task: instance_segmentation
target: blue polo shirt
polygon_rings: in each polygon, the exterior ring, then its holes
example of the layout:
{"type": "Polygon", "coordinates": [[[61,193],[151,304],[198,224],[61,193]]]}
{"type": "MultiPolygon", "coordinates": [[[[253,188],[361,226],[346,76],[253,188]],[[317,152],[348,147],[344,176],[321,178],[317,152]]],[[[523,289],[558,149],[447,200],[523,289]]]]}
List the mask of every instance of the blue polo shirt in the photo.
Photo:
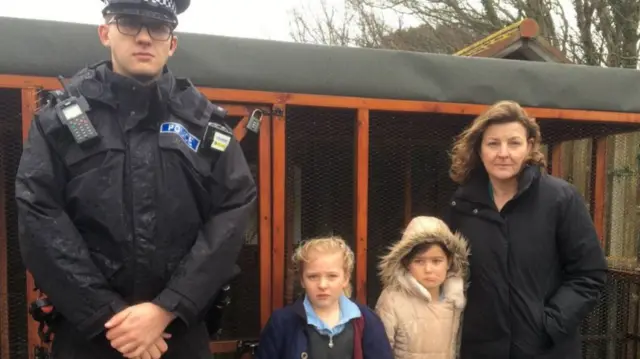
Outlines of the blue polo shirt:
{"type": "Polygon", "coordinates": [[[345,328],[347,323],[353,319],[359,318],[362,314],[358,306],[345,296],[343,295],[339,298],[340,314],[340,318],[338,324],[332,328],[329,328],[316,314],[307,296],[306,295],[303,302],[308,324],[314,326],[319,333],[328,336],[334,336],[342,332],[345,328]]]}

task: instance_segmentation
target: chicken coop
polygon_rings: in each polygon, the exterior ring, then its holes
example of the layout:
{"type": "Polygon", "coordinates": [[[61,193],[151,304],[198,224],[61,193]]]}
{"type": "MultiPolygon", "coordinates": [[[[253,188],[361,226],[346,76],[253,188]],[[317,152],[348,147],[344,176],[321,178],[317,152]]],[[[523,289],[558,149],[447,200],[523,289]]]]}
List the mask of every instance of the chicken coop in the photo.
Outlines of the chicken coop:
{"type": "MultiPolygon", "coordinates": [[[[357,300],[374,306],[381,289],[376,267],[379,258],[390,243],[398,239],[407,221],[414,215],[440,215],[456,187],[448,176],[451,141],[474,117],[498,100],[513,100],[522,104],[541,126],[549,172],[573,183],[583,193],[610,264],[609,279],[601,301],[582,325],[584,358],[631,359],[640,356],[640,269],[638,265],[640,234],[639,138],[640,128],[640,73],[634,70],[590,67],[576,65],[315,45],[180,33],[178,51],[168,64],[176,75],[190,78],[212,102],[228,109],[228,124],[234,128],[257,180],[259,202],[238,261],[243,272],[232,285],[233,296],[219,338],[211,343],[211,350],[221,358],[234,357],[238,349],[255,341],[272,311],[292,301],[300,292],[289,262],[293,248],[304,238],[330,234],[343,236],[357,253],[353,284],[357,300]],[[265,111],[258,136],[251,136],[244,128],[253,109],[265,111]]],[[[0,73],[0,359],[32,359],[35,347],[41,345],[36,323],[29,318],[26,306],[38,295],[20,257],[13,183],[22,148],[34,112],[43,104],[45,92],[62,87],[56,76],[70,77],[81,68],[108,58],[109,54],[98,42],[95,26],[36,20],[0,18],[0,49],[0,73]]]]}

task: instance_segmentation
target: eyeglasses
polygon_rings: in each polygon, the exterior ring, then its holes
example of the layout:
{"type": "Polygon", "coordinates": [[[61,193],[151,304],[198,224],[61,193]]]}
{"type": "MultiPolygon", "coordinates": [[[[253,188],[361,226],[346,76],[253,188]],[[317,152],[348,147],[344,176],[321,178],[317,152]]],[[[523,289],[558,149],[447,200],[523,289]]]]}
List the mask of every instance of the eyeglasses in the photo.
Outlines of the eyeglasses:
{"type": "Polygon", "coordinates": [[[119,32],[124,35],[135,37],[140,33],[143,27],[146,28],[151,38],[158,41],[166,41],[172,36],[174,28],[170,24],[159,21],[144,21],[139,18],[127,16],[119,16],[110,20],[108,23],[110,25],[115,23],[119,32]]]}

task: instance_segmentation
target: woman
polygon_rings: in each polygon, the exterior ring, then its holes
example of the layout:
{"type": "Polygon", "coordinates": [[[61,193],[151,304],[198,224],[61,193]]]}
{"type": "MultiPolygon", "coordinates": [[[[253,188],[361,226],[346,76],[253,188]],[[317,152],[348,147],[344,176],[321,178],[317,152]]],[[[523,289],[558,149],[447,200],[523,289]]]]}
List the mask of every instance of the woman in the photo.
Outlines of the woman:
{"type": "Polygon", "coordinates": [[[384,288],[376,306],[376,311],[382,320],[396,359],[454,359],[458,357],[458,336],[462,311],[465,304],[463,278],[467,269],[468,250],[466,241],[460,235],[454,235],[443,221],[433,217],[419,216],[410,221],[401,239],[392,246],[380,263],[380,274],[384,288]]]}
{"type": "Polygon", "coordinates": [[[467,294],[468,303],[463,320],[461,359],[581,359],[579,328],[582,321],[595,305],[606,278],[607,265],[593,224],[582,197],[571,184],[545,173],[545,160],[539,149],[541,141],[540,128],[516,102],[504,101],[494,105],[476,119],[459,137],[453,147],[450,176],[460,186],[453,196],[444,219],[453,231],[458,231],[468,240],[470,247],[470,284],[467,294]]]}

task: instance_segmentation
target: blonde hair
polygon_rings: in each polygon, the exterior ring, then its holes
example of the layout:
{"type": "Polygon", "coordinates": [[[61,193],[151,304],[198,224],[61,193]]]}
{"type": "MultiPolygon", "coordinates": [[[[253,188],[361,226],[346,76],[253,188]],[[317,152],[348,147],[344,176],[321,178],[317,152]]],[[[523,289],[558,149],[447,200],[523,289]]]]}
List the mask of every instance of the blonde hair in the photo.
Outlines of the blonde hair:
{"type": "MultiPolygon", "coordinates": [[[[342,253],[345,275],[350,281],[355,262],[355,256],[352,250],[342,238],[337,236],[332,236],[328,237],[322,237],[305,240],[294,252],[292,259],[293,268],[298,278],[302,278],[302,273],[304,264],[309,262],[309,256],[311,252],[317,252],[323,254],[327,254],[342,253]]],[[[350,282],[343,291],[345,296],[350,297],[352,293],[352,288],[350,282]]]]}
{"type": "Polygon", "coordinates": [[[450,170],[450,178],[458,184],[463,184],[469,180],[470,174],[482,165],[479,155],[482,138],[485,131],[490,125],[514,122],[519,123],[525,127],[527,139],[533,142],[532,150],[529,156],[525,161],[525,164],[536,165],[546,168],[546,161],[544,155],[540,150],[541,138],[541,134],[540,127],[533,118],[529,117],[525,110],[518,103],[511,101],[501,101],[496,103],[475,119],[457,138],[454,144],[451,154],[451,158],[452,162],[450,170]]]}

